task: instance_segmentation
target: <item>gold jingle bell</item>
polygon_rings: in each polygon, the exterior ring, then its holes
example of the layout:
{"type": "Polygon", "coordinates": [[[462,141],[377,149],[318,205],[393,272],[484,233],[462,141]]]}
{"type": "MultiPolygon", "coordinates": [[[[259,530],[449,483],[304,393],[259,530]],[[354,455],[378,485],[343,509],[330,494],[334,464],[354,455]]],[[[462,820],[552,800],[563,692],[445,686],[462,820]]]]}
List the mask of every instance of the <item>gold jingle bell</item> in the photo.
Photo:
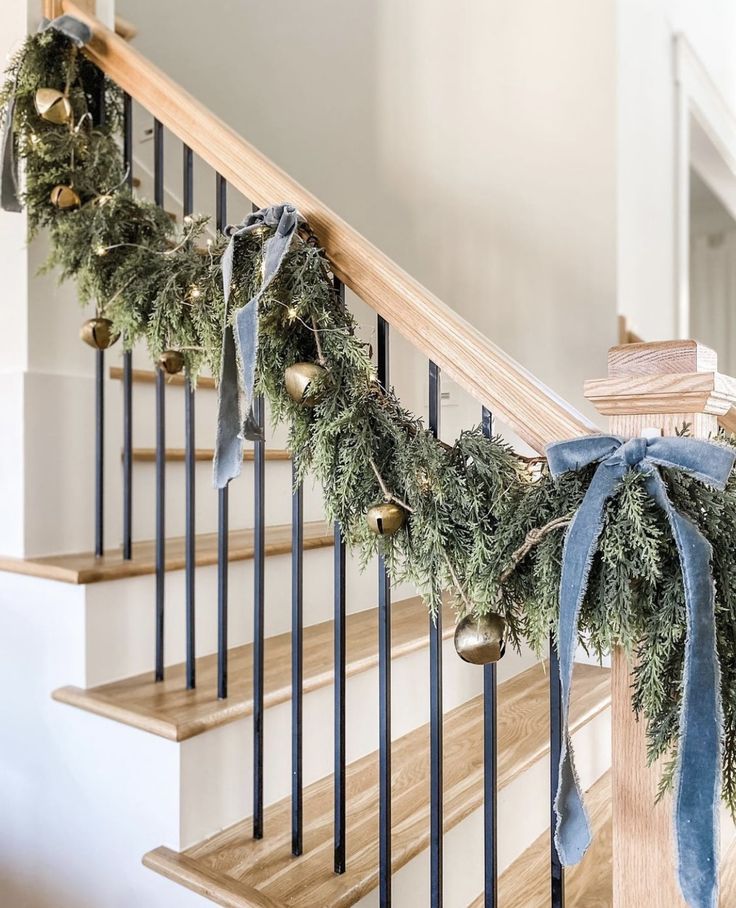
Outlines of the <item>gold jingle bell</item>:
{"type": "Polygon", "coordinates": [[[389,536],[395,534],[404,524],[406,518],[406,514],[403,508],[392,502],[373,505],[367,512],[367,520],[369,528],[374,534],[382,536],[389,536]]]}
{"type": "Polygon", "coordinates": [[[117,341],[119,334],[114,333],[111,320],[101,317],[98,317],[90,319],[83,324],[80,330],[80,336],[83,341],[90,346],[98,350],[104,350],[110,347],[117,341]]]}
{"type": "Polygon", "coordinates": [[[471,613],[462,618],[456,627],[454,637],[455,648],[460,658],[469,663],[480,665],[498,662],[503,656],[505,651],[505,621],[499,614],[491,612],[480,616],[471,613]]]}
{"type": "Polygon", "coordinates": [[[40,88],[35,91],[34,102],[36,110],[41,117],[49,122],[59,125],[68,123],[72,116],[72,109],[70,101],[63,92],[50,88],[40,88]]]}
{"type": "Polygon", "coordinates": [[[56,207],[63,210],[78,207],[81,203],[80,197],[77,193],[71,186],[61,185],[57,185],[52,190],[50,194],[50,201],[56,207]]]}
{"type": "Polygon", "coordinates": [[[158,365],[163,371],[170,375],[175,375],[182,371],[185,365],[185,359],[183,354],[177,350],[166,350],[158,357],[158,365]]]}
{"type": "Polygon", "coordinates": [[[313,407],[323,399],[324,393],[323,387],[310,392],[309,387],[316,381],[320,381],[327,371],[320,364],[309,362],[298,362],[286,368],[285,375],[285,386],[288,393],[294,401],[308,407],[313,407]]]}

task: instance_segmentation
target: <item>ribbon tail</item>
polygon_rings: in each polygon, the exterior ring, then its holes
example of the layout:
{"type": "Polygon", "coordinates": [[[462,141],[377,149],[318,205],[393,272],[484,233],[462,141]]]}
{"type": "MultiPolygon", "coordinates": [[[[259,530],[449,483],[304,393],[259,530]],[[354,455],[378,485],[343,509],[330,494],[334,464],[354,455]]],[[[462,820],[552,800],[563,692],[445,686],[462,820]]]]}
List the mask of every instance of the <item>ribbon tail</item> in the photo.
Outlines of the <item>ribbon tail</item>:
{"type": "Polygon", "coordinates": [[[603,524],[604,507],[608,499],[614,495],[626,467],[620,464],[602,463],[597,469],[581,505],[571,523],[565,538],[560,593],[558,636],[563,738],[558,771],[558,781],[554,807],[556,818],[554,841],[561,863],[566,866],[578,863],[589,847],[592,837],[591,829],[574,763],[574,758],[569,728],[569,710],[574,658],[578,634],[579,613],[584,599],[591,566],[603,524]]]}
{"type": "Polygon", "coordinates": [[[243,452],[243,439],[240,431],[241,427],[236,349],[232,327],[227,325],[223,335],[222,360],[219,385],[217,427],[213,468],[213,478],[214,486],[219,489],[224,488],[230,480],[238,476],[242,470],[243,452]]]}
{"type": "Polygon", "coordinates": [[[239,365],[242,395],[241,404],[241,420],[244,438],[250,440],[263,440],[263,430],[254,412],[254,395],[258,342],[258,308],[259,297],[257,296],[237,312],[234,327],[235,346],[239,365]]]}
{"type": "Polygon", "coordinates": [[[8,101],[5,108],[3,119],[2,146],[2,158],[0,176],[0,206],[3,210],[16,213],[22,211],[22,207],[19,197],[19,183],[17,161],[15,153],[15,141],[13,129],[15,109],[14,94],[8,101]]]}
{"type": "Polygon", "coordinates": [[[723,724],[720,690],[720,669],[717,654],[715,624],[715,593],[710,564],[713,549],[695,524],[675,509],[669,499],[662,479],[657,472],[648,478],[649,491],[665,512],[671,526],[679,554],[685,592],[687,629],[685,652],[678,761],[673,807],[675,844],[680,888],[687,904],[693,908],[714,908],[718,905],[719,859],[719,815],[721,795],[721,735],[723,724]]]}

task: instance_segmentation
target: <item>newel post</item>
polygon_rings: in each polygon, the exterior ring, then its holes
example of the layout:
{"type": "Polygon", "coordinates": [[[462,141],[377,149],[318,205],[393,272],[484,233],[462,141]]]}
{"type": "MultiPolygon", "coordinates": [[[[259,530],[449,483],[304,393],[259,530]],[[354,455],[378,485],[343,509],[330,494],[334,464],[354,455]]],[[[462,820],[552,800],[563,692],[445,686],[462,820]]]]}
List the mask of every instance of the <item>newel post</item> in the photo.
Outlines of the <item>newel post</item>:
{"type": "MultiPolygon", "coordinates": [[[[730,423],[729,412],[736,401],[736,382],[718,373],[716,352],[691,340],[613,346],[608,355],[608,378],[585,382],[585,395],[602,414],[608,415],[610,433],[630,437],[660,430],[665,435],[672,435],[688,422],[690,436],[705,438],[717,431],[719,422],[730,423]]],[[[685,905],[676,882],[672,836],[671,803],[669,799],[655,807],[654,803],[661,766],[646,767],[645,723],[636,723],[630,704],[631,671],[622,650],[612,653],[612,739],[613,867],[614,908],[628,908],[638,905],[650,908],[678,908],[685,905]]]]}

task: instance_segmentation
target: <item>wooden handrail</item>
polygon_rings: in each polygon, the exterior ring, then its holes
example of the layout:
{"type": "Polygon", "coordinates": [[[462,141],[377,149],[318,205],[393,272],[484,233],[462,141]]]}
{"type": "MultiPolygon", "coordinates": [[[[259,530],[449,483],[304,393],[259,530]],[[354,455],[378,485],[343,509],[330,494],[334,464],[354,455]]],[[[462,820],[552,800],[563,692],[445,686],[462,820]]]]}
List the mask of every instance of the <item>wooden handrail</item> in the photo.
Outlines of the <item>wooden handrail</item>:
{"type": "Polygon", "coordinates": [[[552,441],[598,431],[595,426],[393,262],[389,258],[142,55],[71,0],[61,0],[63,10],[89,24],[94,36],[86,51],[90,57],[112,79],[249,200],[261,205],[290,201],[301,211],[318,237],[340,280],[478,401],[487,407],[537,451],[552,441]]]}

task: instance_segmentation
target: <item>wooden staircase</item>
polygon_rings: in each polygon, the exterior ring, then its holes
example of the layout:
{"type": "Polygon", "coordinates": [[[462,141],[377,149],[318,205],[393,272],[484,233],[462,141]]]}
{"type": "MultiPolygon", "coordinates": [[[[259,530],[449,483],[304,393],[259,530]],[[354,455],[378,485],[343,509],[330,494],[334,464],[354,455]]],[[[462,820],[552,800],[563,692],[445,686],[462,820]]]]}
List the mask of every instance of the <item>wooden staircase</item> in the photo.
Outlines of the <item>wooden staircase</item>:
{"type": "MultiPolygon", "coordinates": [[[[255,906],[285,906],[305,908],[322,905],[340,908],[354,904],[377,886],[378,754],[373,753],[348,766],[348,868],[343,875],[334,874],[332,829],[333,781],[330,776],[304,789],[304,857],[294,858],[291,853],[290,802],[288,798],[267,809],[265,818],[266,836],[261,840],[253,840],[251,820],[246,820],[179,854],[164,846],[144,856],[144,865],[228,908],[255,906]]],[[[536,666],[499,686],[499,788],[501,792],[533,764],[549,755],[548,680],[543,666],[536,666]]],[[[393,870],[394,874],[428,847],[428,763],[429,727],[425,725],[394,742],[392,776],[394,829],[393,870]]],[[[483,805],[482,698],[478,697],[445,714],[445,834],[483,805]]],[[[571,732],[575,734],[610,704],[609,672],[604,669],[579,664],[571,714],[571,732]]]]}

